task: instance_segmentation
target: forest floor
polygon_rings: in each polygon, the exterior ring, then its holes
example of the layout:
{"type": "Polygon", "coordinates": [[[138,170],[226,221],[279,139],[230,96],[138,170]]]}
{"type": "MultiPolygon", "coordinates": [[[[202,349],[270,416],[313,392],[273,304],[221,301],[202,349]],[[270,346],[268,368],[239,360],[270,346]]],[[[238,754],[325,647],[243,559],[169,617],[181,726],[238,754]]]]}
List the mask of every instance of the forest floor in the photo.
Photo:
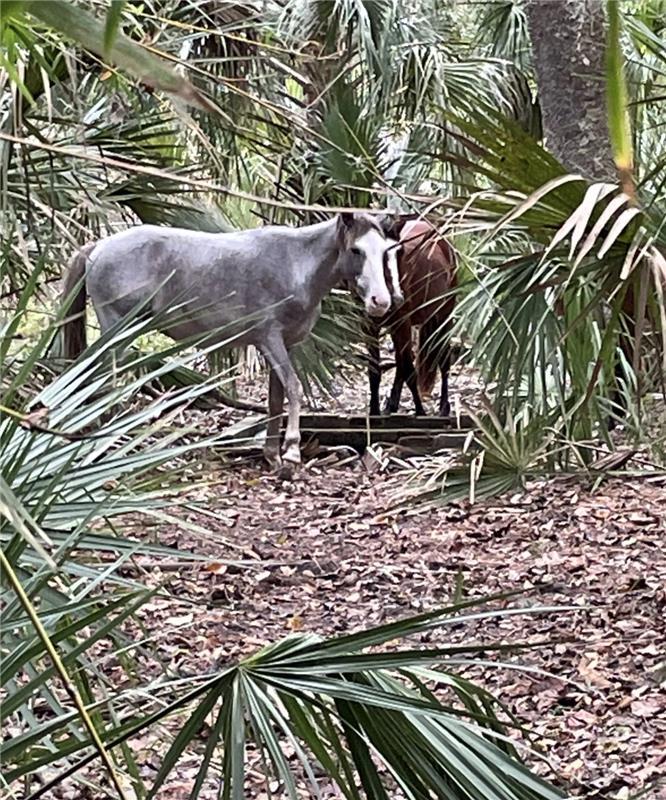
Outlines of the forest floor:
{"type": "MultiPolygon", "coordinates": [[[[166,569],[142,560],[149,583],[166,583],[169,599],[156,599],[143,612],[154,638],[153,656],[177,675],[201,674],[231,662],[296,630],[327,635],[351,631],[444,605],[460,590],[469,598],[514,589],[526,590],[516,604],[575,606],[573,610],[499,618],[454,633],[467,641],[554,641],[516,656],[513,660],[550,674],[489,667],[468,674],[502,699],[527,726],[548,760],[537,764],[540,773],[567,783],[573,794],[624,800],[666,774],[666,478],[610,479],[595,489],[576,478],[534,482],[522,492],[469,506],[468,502],[426,510],[395,510],[393,498],[403,479],[395,466],[372,471],[359,459],[324,464],[314,458],[292,483],[281,482],[256,461],[216,466],[206,487],[193,489],[187,509],[178,511],[183,523],[136,528],[154,541],[211,556],[209,562],[166,569]],[[250,559],[252,567],[239,569],[222,563],[231,558],[250,559]]],[[[183,757],[174,775],[158,796],[163,800],[188,798],[202,755],[183,757]]],[[[160,766],[158,751],[149,739],[134,744],[146,778],[160,766]]],[[[364,386],[343,390],[335,404],[350,411],[362,405],[364,386]]],[[[650,789],[647,799],[666,797],[666,785],[650,789]]],[[[462,374],[453,385],[466,387],[462,374]]]]}

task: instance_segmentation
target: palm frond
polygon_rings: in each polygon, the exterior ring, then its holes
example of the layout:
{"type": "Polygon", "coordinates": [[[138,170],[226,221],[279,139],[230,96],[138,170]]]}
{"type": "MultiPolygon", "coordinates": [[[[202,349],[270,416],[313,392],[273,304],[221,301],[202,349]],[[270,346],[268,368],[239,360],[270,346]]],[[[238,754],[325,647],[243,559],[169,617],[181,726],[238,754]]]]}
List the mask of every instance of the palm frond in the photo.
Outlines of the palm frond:
{"type": "Polygon", "coordinates": [[[26,2],[16,6],[13,12],[15,14],[26,11],[48,27],[59,31],[76,43],[101,56],[108,56],[110,60],[148,85],[168,92],[181,98],[185,101],[202,107],[209,111],[216,112],[216,107],[185,78],[169,68],[166,63],[132,40],[117,32],[112,37],[108,36],[106,24],[84,9],[75,9],[67,0],[41,0],[37,2],[26,2]]]}
{"type": "Polygon", "coordinates": [[[521,0],[493,0],[484,5],[479,16],[478,27],[478,38],[488,49],[492,56],[512,62],[523,70],[529,68],[531,61],[531,50],[526,16],[521,0]]]}
{"type": "MultiPolygon", "coordinates": [[[[109,750],[170,715],[187,711],[188,719],[165,753],[147,797],[155,796],[209,714],[213,723],[192,795],[198,797],[219,746],[222,752],[223,797],[241,797],[248,788],[248,759],[253,753],[261,756],[267,768],[266,781],[277,779],[286,795],[296,798],[304,785],[317,796],[321,791],[320,768],[345,797],[359,798],[359,785],[373,796],[385,796],[397,786],[408,795],[430,791],[459,798],[558,798],[562,793],[522,766],[500,720],[501,708],[487,692],[458,677],[446,666],[463,656],[468,662],[480,645],[446,645],[433,649],[398,650],[389,653],[365,652],[380,642],[414,635],[417,631],[512,613],[551,612],[564,609],[517,608],[500,610],[477,599],[349,636],[325,641],[311,634],[293,635],[250,656],[235,666],[186,687],[164,684],[159,688],[160,704],[154,712],[146,711],[133,725],[121,724],[103,734],[109,750]]],[[[90,761],[95,756],[88,755],[30,796],[36,799],[62,779],[90,761]]],[[[483,644],[483,648],[502,652],[516,648],[483,644]]],[[[22,771],[15,768],[8,776],[15,779],[22,771]]],[[[116,698],[119,709],[125,700],[116,698]]]]}

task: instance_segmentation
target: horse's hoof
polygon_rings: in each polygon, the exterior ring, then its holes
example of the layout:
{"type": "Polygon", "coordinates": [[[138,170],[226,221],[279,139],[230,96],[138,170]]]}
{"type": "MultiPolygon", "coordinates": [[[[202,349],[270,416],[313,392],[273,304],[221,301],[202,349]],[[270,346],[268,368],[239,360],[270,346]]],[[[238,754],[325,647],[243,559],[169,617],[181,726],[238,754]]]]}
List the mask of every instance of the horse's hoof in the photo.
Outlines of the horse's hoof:
{"type": "Polygon", "coordinates": [[[282,465],[282,459],[280,456],[280,454],[272,451],[268,452],[264,451],[264,457],[269,467],[273,470],[278,470],[282,465]]]}
{"type": "Polygon", "coordinates": [[[290,446],[283,452],[282,459],[283,462],[289,462],[297,467],[301,465],[301,460],[300,447],[297,445],[290,446]]]}
{"type": "Polygon", "coordinates": [[[290,481],[294,480],[298,465],[289,461],[284,461],[276,471],[276,477],[281,481],[290,481]]]}

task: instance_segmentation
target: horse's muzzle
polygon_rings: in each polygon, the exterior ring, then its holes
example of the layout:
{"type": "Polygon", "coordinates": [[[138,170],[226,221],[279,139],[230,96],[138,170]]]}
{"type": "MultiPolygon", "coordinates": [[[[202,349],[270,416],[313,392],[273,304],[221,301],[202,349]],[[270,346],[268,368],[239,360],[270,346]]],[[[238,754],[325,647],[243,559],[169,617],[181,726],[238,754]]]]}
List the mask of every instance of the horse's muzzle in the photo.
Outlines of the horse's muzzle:
{"type": "Polygon", "coordinates": [[[366,302],[366,310],[369,316],[376,317],[380,317],[385,315],[389,311],[390,307],[390,303],[382,303],[366,302]]]}

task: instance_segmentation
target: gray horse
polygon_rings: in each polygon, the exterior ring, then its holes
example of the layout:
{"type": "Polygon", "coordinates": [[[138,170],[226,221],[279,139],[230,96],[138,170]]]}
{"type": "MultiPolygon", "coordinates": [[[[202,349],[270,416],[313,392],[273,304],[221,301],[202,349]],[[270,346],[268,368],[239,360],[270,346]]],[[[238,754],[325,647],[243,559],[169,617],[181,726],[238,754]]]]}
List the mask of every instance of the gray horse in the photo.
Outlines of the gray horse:
{"type": "Polygon", "coordinates": [[[264,354],[270,367],[268,412],[269,418],[264,454],[271,466],[280,465],[279,440],[285,393],[290,404],[282,459],[293,464],[300,464],[300,384],[289,357],[290,349],[308,336],[319,315],[322,298],[335,286],[343,282],[356,288],[369,315],[381,317],[389,310],[391,299],[384,272],[387,251],[393,245],[373,216],[363,213],[343,213],[325,222],[299,228],[272,226],[233,233],[213,234],[146,225],[137,226],[81,248],[74,257],[64,283],[64,296],[73,297],[68,320],[64,323],[64,357],[75,359],[85,347],[85,304],[89,293],[103,333],[142,303],[155,315],[178,303],[181,312],[178,320],[161,331],[178,340],[222,330],[219,336],[229,337],[229,326],[238,323],[234,344],[253,344],[264,354]],[[248,317],[255,321],[248,329],[248,317]]]}

